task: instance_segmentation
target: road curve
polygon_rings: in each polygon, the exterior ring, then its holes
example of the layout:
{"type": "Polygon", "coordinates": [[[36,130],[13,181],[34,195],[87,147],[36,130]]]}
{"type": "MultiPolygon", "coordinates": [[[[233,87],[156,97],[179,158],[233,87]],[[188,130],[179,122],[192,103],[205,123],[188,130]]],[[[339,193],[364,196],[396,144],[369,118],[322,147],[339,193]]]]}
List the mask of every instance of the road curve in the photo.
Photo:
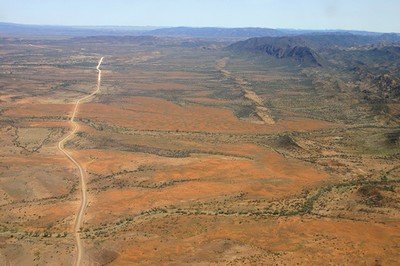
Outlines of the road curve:
{"type": "Polygon", "coordinates": [[[79,124],[75,120],[76,115],[77,115],[80,103],[85,101],[96,94],[100,91],[101,79],[101,71],[100,67],[103,61],[103,57],[101,57],[96,68],[98,72],[97,86],[95,91],[92,92],[92,93],[81,98],[76,101],[70,120],[70,122],[72,129],[69,134],[64,137],[58,144],[58,148],[76,167],[79,171],[80,178],[81,192],[81,201],[78,213],[75,219],[74,228],[74,234],[76,241],[77,253],[75,259],[74,265],[81,265],[81,263],[84,251],[80,236],[80,229],[82,225],[84,214],[87,204],[87,195],[85,177],[85,172],[79,162],[75,160],[69,152],[64,148],[64,144],[69,140],[71,140],[79,129],[79,124]]]}

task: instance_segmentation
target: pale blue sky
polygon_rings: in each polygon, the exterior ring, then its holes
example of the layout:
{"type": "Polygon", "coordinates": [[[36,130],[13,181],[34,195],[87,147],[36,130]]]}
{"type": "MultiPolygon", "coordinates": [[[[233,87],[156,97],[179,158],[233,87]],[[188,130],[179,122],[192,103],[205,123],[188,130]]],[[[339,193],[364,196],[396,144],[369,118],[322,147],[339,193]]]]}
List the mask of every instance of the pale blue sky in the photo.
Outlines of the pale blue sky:
{"type": "Polygon", "coordinates": [[[0,0],[0,21],[33,24],[70,25],[90,25],[167,26],[210,26],[233,27],[261,27],[311,29],[344,29],[365,30],[387,32],[400,32],[400,0],[140,0],[11,0],[0,0]]]}

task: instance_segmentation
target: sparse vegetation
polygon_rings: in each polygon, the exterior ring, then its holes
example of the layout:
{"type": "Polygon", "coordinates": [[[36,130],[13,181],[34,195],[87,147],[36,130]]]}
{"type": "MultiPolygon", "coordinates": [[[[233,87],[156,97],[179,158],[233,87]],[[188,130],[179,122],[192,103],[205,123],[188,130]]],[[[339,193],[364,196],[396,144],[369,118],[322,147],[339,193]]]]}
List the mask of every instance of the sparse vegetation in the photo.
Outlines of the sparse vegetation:
{"type": "Polygon", "coordinates": [[[105,58],[101,91],[89,101],[81,104],[76,119],[80,129],[64,146],[84,168],[89,202],[80,231],[87,252],[84,256],[100,264],[243,264],[263,264],[304,261],[317,264],[315,254],[329,256],[328,264],[358,264],[360,258],[365,258],[364,264],[393,264],[389,257],[398,260],[399,249],[394,240],[400,236],[396,224],[400,218],[399,179],[400,172],[398,86],[397,48],[368,42],[367,47],[357,38],[346,36],[342,38],[310,35],[301,47],[286,47],[286,41],[263,48],[270,56],[224,49],[234,40],[151,37],[115,37],[105,36],[36,40],[6,38],[1,44],[0,148],[0,259],[20,258],[40,265],[71,261],[75,251],[75,238],[72,229],[80,199],[78,172],[57,149],[58,142],[71,130],[69,121],[74,101],[92,92],[96,62],[101,54],[105,58]]]}

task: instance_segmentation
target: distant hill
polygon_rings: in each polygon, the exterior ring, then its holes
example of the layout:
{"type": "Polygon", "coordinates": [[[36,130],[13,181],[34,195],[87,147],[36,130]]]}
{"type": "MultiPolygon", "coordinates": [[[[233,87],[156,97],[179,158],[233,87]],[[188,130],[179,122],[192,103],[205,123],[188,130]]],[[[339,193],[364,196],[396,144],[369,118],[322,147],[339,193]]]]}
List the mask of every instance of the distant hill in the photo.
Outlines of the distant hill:
{"type": "Polygon", "coordinates": [[[58,26],[36,25],[31,25],[8,23],[0,23],[0,34],[8,36],[65,36],[69,37],[90,36],[121,36],[128,35],[132,36],[145,35],[159,36],[180,37],[211,38],[246,38],[264,36],[282,36],[281,32],[277,30],[266,28],[229,28],[207,27],[202,28],[186,27],[156,28],[158,27],[139,27],[117,26],[100,26],[96,27],[76,26],[58,26]]]}
{"type": "Polygon", "coordinates": [[[198,48],[206,48],[211,46],[215,43],[201,40],[193,38],[187,38],[183,39],[181,38],[156,36],[150,35],[141,35],[139,36],[97,36],[81,37],[77,37],[70,39],[62,41],[65,42],[69,42],[73,41],[79,43],[91,43],[95,44],[102,43],[120,43],[133,44],[143,46],[150,46],[154,45],[161,46],[176,46],[198,48]]]}
{"type": "Polygon", "coordinates": [[[377,98],[385,101],[389,100],[400,99],[400,46],[394,46],[390,45],[386,46],[374,47],[370,49],[365,49],[357,51],[346,51],[342,57],[346,59],[348,65],[352,66],[351,70],[364,82],[369,82],[370,86],[366,86],[362,91],[366,94],[364,98],[371,101],[377,98]]]}
{"type": "Polygon", "coordinates": [[[252,38],[244,41],[240,41],[233,44],[228,47],[229,50],[240,52],[244,51],[249,52],[260,53],[268,55],[273,56],[280,59],[285,58],[292,59],[300,63],[305,66],[322,66],[318,60],[318,56],[316,52],[312,49],[306,45],[306,41],[301,38],[297,37],[264,37],[262,38],[252,38]]]}
{"type": "Polygon", "coordinates": [[[149,31],[145,33],[146,35],[165,36],[175,36],[188,37],[211,38],[221,37],[244,38],[256,37],[267,36],[280,36],[283,34],[279,31],[274,29],[266,28],[228,28],[206,27],[201,28],[187,27],[174,27],[170,28],[162,28],[149,31]]]}
{"type": "Polygon", "coordinates": [[[57,36],[73,37],[82,36],[90,36],[107,35],[112,36],[135,35],[140,35],[144,32],[155,29],[152,27],[130,27],[120,26],[122,27],[106,26],[93,27],[87,26],[59,26],[37,25],[30,25],[10,23],[4,23],[0,22],[0,33],[1,35],[17,37],[29,37],[38,36],[36,37],[57,36]]]}
{"type": "Polygon", "coordinates": [[[348,61],[353,61],[361,67],[366,65],[370,68],[376,65],[380,65],[378,66],[386,65],[388,69],[392,65],[395,69],[400,68],[400,44],[396,46],[392,45],[380,46],[374,46],[366,49],[354,50],[347,51],[343,56],[348,61]]]}
{"type": "Polygon", "coordinates": [[[177,27],[123,26],[65,26],[43,25],[32,25],[0,22],[0,35],[12,37],[50,37],[54,36],[71,37],[102,36],[132,36],[147,35],[163,37],[172,37],[207,38],[214,39],[223,38],[230,39],[234,41],[256,37],[272,37],[295,36],[303,36],[303,38],[308,39],[309,44],[320,45],[331,45],[335,43],[341,46],[347,46],[365,44],[373,44],[379,41],[392,42],[400,41],[400,35],[395,33],[387,34],[359,31],[336,31],[277,29],[255,27],[235,28],[205,27],[177,27]]]}
{"type": "Polygon", "coordinates": [[[335,32],[330,33],[319,33],[307,34],[296,36],[299,38],[305,43],[309,46],[315,49],[349,48],[351,47],[371,45],[375,45],[383,43],[395,43],[400,42],[400,34],[389,34],[367,35],[358,35],[349,33],[335,32]]]}
{"type": "MultiPolygon", "coordinates": [[[[320,53],[335,49],[342,49],[359,48],[367,46],[374,46],[396,44],[400,44],[400,35],[396,34],[362,35],[356,35],[348,33],[339,33],[334,32],[330,33],[313,33],[294,36],[276,37],[258,37],[249,39],[231,44],[228,49],[238,52],[248,52],[261,53],[279,58],[290,58],[306,66],[321,66],[321,62],[320,53]]],[[[377,50],[371,51],[377,53],[385,53],[393,57],[397,50],[393,47],[391,51],[377,50]]]]}
{"type": "Polygon", "coordinates": [[[95,36],[81,37],[77,37],[64,41],[67,42],[92,43],[94,44],[99,43],[131,43],[143,45],[152,45],[159,44],[161,41],[159,37],[151,36],[110,36],[104,35],[106,36],[95,36]]]}

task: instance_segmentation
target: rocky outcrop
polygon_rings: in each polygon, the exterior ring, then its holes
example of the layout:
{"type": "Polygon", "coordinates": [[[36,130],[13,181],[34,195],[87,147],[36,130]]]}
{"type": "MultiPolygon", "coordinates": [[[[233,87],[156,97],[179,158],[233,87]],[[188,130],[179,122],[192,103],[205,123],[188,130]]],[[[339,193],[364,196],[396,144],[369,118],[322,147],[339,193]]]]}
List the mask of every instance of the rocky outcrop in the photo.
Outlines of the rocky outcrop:
{"type": "Polygon", "coordinates": [[[261,38],[255,38],[249,39],[245,41],[241,41],[233,44],[227,48],[234,51],[241,51],[259,53],[265,54],[277,58],[282,59],[286,58],[291,59],[299,63],[304,66],[321,66],[320,62],[319,62],[317,53],[312,49],[304,44],[306,43],[301,39],[293,37],[284,37],[276,38],[265,37],[261,38]]]}

